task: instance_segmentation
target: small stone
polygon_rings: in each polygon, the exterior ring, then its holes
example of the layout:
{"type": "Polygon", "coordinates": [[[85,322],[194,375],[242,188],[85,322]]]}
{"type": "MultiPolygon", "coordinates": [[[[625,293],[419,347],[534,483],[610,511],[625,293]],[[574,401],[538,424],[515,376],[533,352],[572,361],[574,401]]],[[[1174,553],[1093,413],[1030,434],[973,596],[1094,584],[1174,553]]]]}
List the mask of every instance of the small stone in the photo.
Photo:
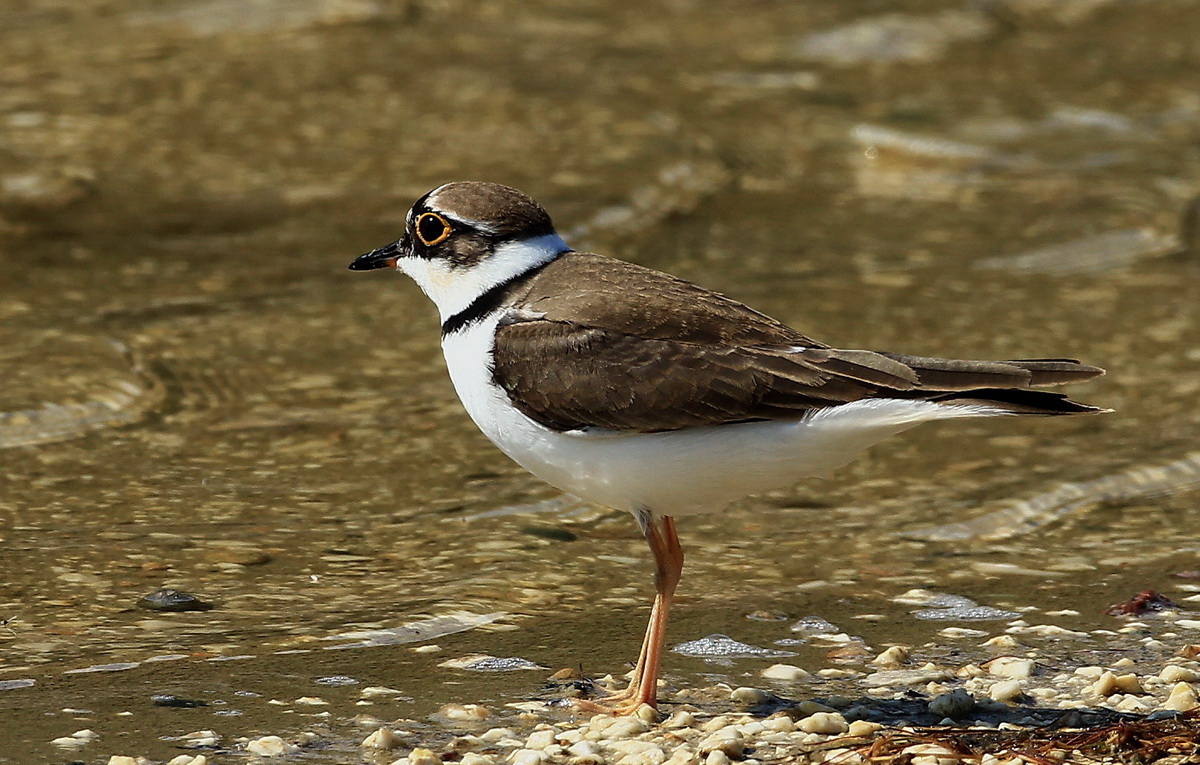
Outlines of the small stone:
{"type": "Polygon", "coordinates": [[[809,699],[802,702],[795,707],[795,710],[801,714],[807,716],[819,712],[835,712],[834,708],[809,699]]]}
{"type": "Polygon", "coordinates": [[[1200,674],[1189,668],[1181,667],[1177,665],[1166,665],[1160,672],[1158,676],[1165,682],[1176,683],[1182,682],[1187,683],[1197,682],[1200,678],[1200,674]]]}
{"type": "Polygon", "coordinates": [[[873,736],[875,732],[881,730],[884,726],[878,723],[872,722],[865,720],[856,720],[848,725],[848,735],[856,737],[868,737],[873,736]]]}
{"type": "Polygon", "coordinates": [[[667,720],[663,722],[662,727],[668,729],[690,728],[695,726],[696,720],[695,716],[689,710],[678,710],[670,716],[667,720]]]}
{"type": "Polygon", "coordinates": [[[1031,660],[1008,656],[1002,656],[983,663],[982,668],[992,675],[1015,679],[1023,679],[1033,676],[1035,663],[1031,660]]]}
{"type": "Polygon", "coordinates": [[[167,761],[166,765],[207,765],[208,761],[205,755],[197,755],[181,754],[167,761]]]}
{"type": "Polygon", "coordinates": [[[714,752],[720,752],[729,758],[740,759],[745,749],[745,740],[741,733],[734,728],[727,727],[713,733],[699,744],[698,750],[702,755],[706,755],[706,764],[709,760],[707,756],[714,752]]]}
{"type": "Polygon", "coordinates": [[[414,748],[408,757],[409,765],[442,765],[442,759],[435,753],[431,750],[426,748],[414,748]]]}
{"type": "Polygon", "coordinates": [[[387,687],[375,686],[368,686],[360,690],[360,697],[369,699],[396,696],[400,696],[404,694],[399,690],[387,687]]]}
{"type": "Polygon", "coordinates": [[[730,765],[731,761],[728,755],[719,750],[712,750],[705,758],[704,765],[730,765]]]}
{"type": "Polygon", "coordinates": [[[886,649],[868,663],[888,669],[895,669],[900,667],[908,661],[909,657],[909,651],[905,646],[895,645],[886,649]]]}
{"type": "Polygon", "coordinates": [[[511,729],[498,727],[490,729],[479,735],[479,738],[483,741],[490,744],[494,744],[499,741],[505,739],[513,738],[514,734],[511,729]]]}
{"type": "Polygon", "coordinates": [[[248,741],[245,745],[245,751],[256,756],[269,757],[282,756],[297,751],[298,747],[287,742],[278,736],[265,736],[260,738],[248,741]]]}
{"type": "Polygon", "coordinates": [[[795,730],[795,724],[793,720],[785,714],[778,714],[764,720],[761,724],[764,729],[769,731],[781,733],[789,733],[795,730]]]}
{"type": "Polygon", "coordinates": [[[779,680],[789,682],[793,682],[806,679],[811,677],[811,673],[795,665],[781,664],[774,664],[761,671],[761,676],[768,679],[779,680]]]}
{"type": "Polygon", "coordinates": [[[988,694],[990,698],[998,702],[1005,703],[1012,703],[1019,699],[1023,694],[1023,690],[1020,681],[1016,680],[1008,680],[994,683],[989,689],[988,694]]]}
{"type": "Polygon", "coordinates": [[[773,697],[767,692],[760,689],[748,687],[740,687],[733,690],[730,695],[730,699],[735,703],[745,706],[759,706],[768,702],[773,697]]]}
{"type": "Polygon", "coordinates": [[[216,747],[219,743],[221,739],[220,735],[210,729],[189,732],[181,737],[181,744],[186,747],[193,748],[201,748],[216,747]]]}
{"type": "Polygon", "coordinates": [[[599,745],[592,741],[583,740],[573,744],[567,749],[568,753],[576,757],[585,757],[596,756],[601,753],[601,749],[599,745]]]}
{"type": "Polygon", "coordinates": [[[705,732],[713,732],[727,727],[730,723],[729,719],[723,715],[719,715],[703,723],[700,729],[705,732]]]}
{"type": "Polygon", "coordinates": [[[496,765],[495,761],[492,757],[473,752],[469,752],[462,755],[460,762],[461,765],[496,765]]]}
{"type": "Polygon", "coordinates": [[[1136,675],[1131,673],[1118,676],[1111,672],[1105,671],[1096,681],[1092,687],[1093,692],[1100,696],[1106,697],[1118,692],[1122,693],[1141,694],[1145,693],[1136,675]]]}
{"type": "Polygon", "coordinates": [[[958,721],[968,716],[975,706],[975,698],[964,689],[958,688],[951,692],[940,694],[929,702],[927,710],[940,717],[958,721]]]}
{"type": "Polygon", "coordinates": [[[635,711],[633,716],[648,724],[653,724],[658,722],[660,718],[658,711],[652,706],[648,704],[641,704],[635,711]]]}
{"type": "Polygon", "coordinates": [[[139,760],[133,757],[120,755],[112,755],[107,762],[107,765],[140,765],[139,760]]]}
{"type": "Polygon", "coordinates": [[[137,606],[145,609],[166,612],[206,611],[212,609],[213,605],[189,593],[173,589],[160,589],[145,595],[137,602],[137,606]]]}
{"type": "Polygon", "coordinates": [[[465,704],[449,703],[440,708],[438,714],[448,720],[460,722],[477,722],[488,718],[491,714],[490,710],[485,706],[474,704],[465,704]]]}
{"type": "Polygon", "coordinates": [[[538,750],[528,749],[518,749],[511,754],[509,758],[510,765],[541,765],[549,759],[544,752],[538,750]]]}
{"type": "Polygon", "coordinates": [[[839,735],[845,733],[849,730],[849,725],[843,716],[836,712],[817,712],[797,722],[796,727],[803,732],[827,735],[839,735]]]}
{"type": "Polygon", "coordinates": [[[532,749],[543,750],[556,742],[556,731],[550,728],[541,730],[537,730],[531,733],[528,737],[525,744],[525,748],[532,749]]]}
{"type": "Polygon", "coordinates": [[[1200,707],[1195,690],[1187,682],[1179,682],[1173,687],[1167,700],[1162,706],[1163,709],[1172,710],[1182,712],[1188,712],[1196,709],[1200,707]]]}
{"type": "Polygon", "coordinates": [[[299,705],[316,706],[325,706],[330,703],[319,697],[311,696],[304,696],[296,699],[294,703],[299,705]]]}
{"type": "Polygon", "coordinates": [[[637,717],[631,716],[625,717],[617,718],[603,729],[605,738],[618,739],[632,737],[645,732],[649,726],[645,721],[637,717]]]}
{"type": "Polygon", "coordinates": [[[996,650],[1009,651],[1013,651],[1022,647],[1019,641],[1010,635],[999,635],[984,642],[982,646],[996,650]]]}
{"type": "Polygon", "coordinates": [[[389,750],[398,748],[402,745],[402,741],[391,729],[384,727],[380,727],[364,739],[360,746],[368,748],[372,748],[384,750],[389,750]]]}

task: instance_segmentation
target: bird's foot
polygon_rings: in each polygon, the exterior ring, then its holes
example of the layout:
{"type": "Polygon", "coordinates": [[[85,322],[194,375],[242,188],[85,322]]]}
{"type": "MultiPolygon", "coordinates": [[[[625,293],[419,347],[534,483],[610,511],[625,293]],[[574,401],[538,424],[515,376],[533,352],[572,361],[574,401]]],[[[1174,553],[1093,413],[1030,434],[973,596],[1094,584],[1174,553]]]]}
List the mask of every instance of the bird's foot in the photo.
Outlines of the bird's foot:
{"type": "Polygon", "coordinates": [[[616,716],[636,716],[647,722],[657,721],[659,716],[656,707],[656,700],[642,698],[641,693],[629,698],[622,698],[625,694],[603,699],[604,703],[583,699],[572,699],[572,706],[578,711],[616,716]]]}

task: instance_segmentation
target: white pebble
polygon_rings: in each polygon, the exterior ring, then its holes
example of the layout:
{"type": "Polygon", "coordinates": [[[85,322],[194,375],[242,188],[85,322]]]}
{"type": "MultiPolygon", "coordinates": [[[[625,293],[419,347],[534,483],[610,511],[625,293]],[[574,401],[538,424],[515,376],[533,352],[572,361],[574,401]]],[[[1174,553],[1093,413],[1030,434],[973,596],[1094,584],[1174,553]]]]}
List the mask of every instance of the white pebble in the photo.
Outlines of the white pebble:
{"type": "Polygon", "coordinates": [[[368,748],[372,748],[384,750],[389,750],[398,748],[402,744],[402,740],[391,730],[385,727],[380,727],[364,739],[360,746],[368,748]]]}
{"type": "Polygon", "coordinates": [[[908,661],[909,657],[909,651],[905,646],[895,645],[886,649],[868,663],[885,668],[898,668],[908,661]]]}
{"type": "Polygon", "coordinates": [[[1189,668],[1182,667],[1177,665],[1167,665],[1160,671],[1159,676],[1163,681],[1174,683],[1182,682],[1187,683],[1191,683],[1200,680],[1200,674],[1189,668]]]}
{"type": "Polygon", "coordinates": [[[460,765],[496,765],[495,761],[492,757],[473,752],[468,752],[463,755],[460,761],[460,765]]]}
{"type": "Polygon", "coordinates": [[[633,737],[645,732],[649,727],[645,721],[635,717],[622,717],[614,720],[603,729],[603,734],[606,738],[615,739],[633,737]]]}
{"type": "Polygon", "coordinates": [[[811,677],[811,673],[798,666],[786,664],[775,664],[761,671],[761,676],[765,678],[769,679],[793,682],[805,679],[811,677]]]}
{"type": "Polygon", "coordinates": [[[208,761],[205,755],[197,755],[181,754],[167,761],[166,765],[207,765],[208,761]]]}
{"type": "Polygon", "coordinates": [[[509,762],[513,765],[541,765],[548,760],[547,756],[542,751],[529,749],[518,749],[510,755],[509,762]]]}
{"type": "Polygon", "coordinates": [[[1173,688],[1167,700],[1162,707],[1164,709],[1185,712],[1191,711],[1200,706],[1195,690],[1186,682],[1179,682],[1173,688]]]}
{"type": "Polygon", "coordinates": [[[849,725],[843,716],[836,712],[817,712],[797,722],[796,727],[803,732],[827,735],[839,735],[845,733],[849,730],[849,725]]]}
{"type": "Polygon", "coordinates": [[[728,727],[715,732],[699,743],[698,751],[703,755],[709,755],[714,752],[720,752],[728,757],[741,758],[745,747],[744,738],[736,728],[728,727]]]}
{"type": "Polygon", "coordinates": [[[696,721],[695,717],[689,710],[678,710],[670,716],[667,720],[663,722],[662,727],[667,729],[690,728],[694,726],[696,721]]]}
{"type": "Polygon", "coordinates": [[[476,722],[490,717],[491,713],[487,707],[475,704],[460,704],[452,703],[445,705],[439,710],[438,714],[448,720],[468,722],[476,722]]]}
{"type": "Polygon", "coordinates": [[[848,727],[848,734],[855,737],[869,737],[879,730],[885,727],[881,724],[864,720],[857,720],[850,723],[848,727]]]}
{"type": "Polygon", "coordinates": [[[367,699],[403,695],[401,691],[389,687],[373,686],[364,687],[360,692],[360,697],[367,699]]]}
{"type": "Polygon", "coordinates": [[[543,750],[556,742],[556,733],[558,732],[553,729],[536,730],[529,735],[525,743],[525,749],[532,749],[543,750]]]}
{"type": "Polygon", "coordinates": [[[107,762],[107,765],[139,765],[139,759],[130,756],[118,755],[112,755],[107,762]]]}
{"type": "Polygon", "coordinates": [[[795,724],[793,720],[786,715],[781,714],[779,715],[770,717],[762,721],[761,725],[765,730],[782,733],[789,733],[795,730],[795,724]]]}
{"type": "Polygon", "coordinates": [[[216,747],[219,743],[221,739],[220,735],[210,729],[205,729],[191,732],[183,735],[181,739],[184,746],[197,748],[206,747],[216,747]]]}
{"type": "Polygon", "coordinates": [[[307,696],[298,698],[293,702],[298,705],[321,706],[328,705],[328,702],[319,697],[309,697],[307,696]]]}
{"type": "Polygon", "coordinates": [[[1033,676],[1035,663],[1031,660],[1008,656],[1001,656],[983,664],[982,668],[992,675],[1014,679],[1023,679],[1033,676]]]}
{"type": "Polygon", "coordinates": [[[988,693],[989,697],[998,702],[1007,703],[1013,702],[1020,698],[1023,692],[1021,683],[1017,680],[1007,680],[993,684],[989,689],[988,693]]]}
{"type": "Polygon", "coordinates": [[[426,748],[414,748],[407,758],[409,765],[441,765],[442,761],[439,755],[426,748]]]}
{"type": "Polygon", "coordinates": [[[479,735],[479,738],[485,742],[493,744],[503,739],[514,738],[514,733],[510,728],[493,728],[479,735]]]}
{"type": "Polygon", "coordinates": [[[251,740],[245,744],[245,749],[248,753],[264,757],[282,756],[297,751],[298,747],[285,741],[280,736],[265,736],[260,738],[251,740]]]}
{"type": "Polygon", "coordinates": [[[730,765],[730,757],[720,750],[714,750],[709,752],[704,761],[704,765],[730,765]]]}

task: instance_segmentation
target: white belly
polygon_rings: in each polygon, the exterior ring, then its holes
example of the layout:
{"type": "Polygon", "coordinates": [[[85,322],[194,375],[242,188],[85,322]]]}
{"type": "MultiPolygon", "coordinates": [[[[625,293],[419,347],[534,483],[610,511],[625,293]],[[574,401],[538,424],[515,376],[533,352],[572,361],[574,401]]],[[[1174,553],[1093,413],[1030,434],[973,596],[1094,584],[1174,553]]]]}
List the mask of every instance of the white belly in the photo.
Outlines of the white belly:
{"type": "Polygon", "coordinates": [[[542,480],[590,502],[632,512],[642,507],[659,516],[715,511],[747,495],[787,486],[807,477],[826,475],[850,462],[861,451],[883,439],[925,421],[1001,413],[983,406],[951,406],[897,399],[871,399],[825,409],[798,421],[772,421],[713,426],[650,434],[598,431],[561,433],[542,426],[518,411],[491,378],[491,352],[497,318],[488,319],[443,340],[443,349],[453,384],[470,416],[486,436],[513,460],[542,480]]]}

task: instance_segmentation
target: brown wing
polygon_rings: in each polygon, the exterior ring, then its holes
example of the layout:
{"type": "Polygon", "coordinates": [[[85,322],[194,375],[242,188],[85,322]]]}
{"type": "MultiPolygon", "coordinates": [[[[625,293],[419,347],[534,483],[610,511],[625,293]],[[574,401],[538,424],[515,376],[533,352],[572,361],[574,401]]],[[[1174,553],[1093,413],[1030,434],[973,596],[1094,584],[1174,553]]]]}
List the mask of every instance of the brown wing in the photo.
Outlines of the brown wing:
{"type": "Polygon", "coordinates": [[[1093,410],[1056,394],[1023,390],[1032,385],[1054,384],[1095,376],[1102,371],[1067,360],[980,362],[935,359],[829,348],[731,299],[659,272],[599,256],[572,253],[547,267],[517,297],[515,308],[497,330],[494,354],[494,380],[525,415],[557,431],[596,427],[628,431],[653,432],[760,419],[797,419],[811,410],[871,397],[992,400],[1010,410],[1053,414],[1093,410]]]}

